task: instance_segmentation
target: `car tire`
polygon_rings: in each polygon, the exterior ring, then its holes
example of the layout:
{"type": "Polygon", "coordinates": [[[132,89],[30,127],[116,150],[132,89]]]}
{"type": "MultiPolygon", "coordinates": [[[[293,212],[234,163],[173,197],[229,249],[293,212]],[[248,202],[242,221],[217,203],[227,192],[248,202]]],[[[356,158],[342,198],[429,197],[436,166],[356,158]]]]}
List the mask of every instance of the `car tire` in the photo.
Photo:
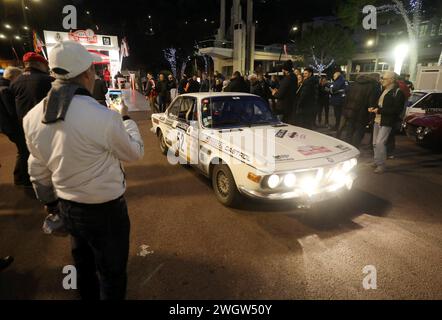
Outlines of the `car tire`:
{"type": "Polygon", "coordinates": [[[163,135],[162,131],[160,129],[158,136],[160,149],[162,154],[165,155],[167,155],[168,151],[168,148],[163,135]]]}
{"type": "Polygon", "coordinates": [[[212,177],[212,185],[216,196],[219,201],[224,205],[228,207],[233,207],[237,206],[241,198],[241,194],[239,192],[237,187],[232,173],[228,166],[224,164],[218,164],[213,168],[212,177]]]}

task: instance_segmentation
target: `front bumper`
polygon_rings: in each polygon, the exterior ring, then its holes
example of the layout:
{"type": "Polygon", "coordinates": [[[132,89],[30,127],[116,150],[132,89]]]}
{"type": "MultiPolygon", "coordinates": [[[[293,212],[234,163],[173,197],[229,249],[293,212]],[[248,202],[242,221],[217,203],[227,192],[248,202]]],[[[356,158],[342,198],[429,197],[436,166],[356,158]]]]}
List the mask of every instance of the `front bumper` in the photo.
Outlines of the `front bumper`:
{"type": "Polygon", "coordinates": [[[310,204],[317,203],[329,200],[335,198],[343,192],[350,191],[356,178],[356,174],[350,173],[348,176],[350,180],[340,183],[330,184],[330,185],[317,188],[315,191],[308,194],[303,191],[299,188],[292,191],[284,192],[272,193],[264,192],[260,190],[252,190],[241,186],[238,188],[241,193],[246,196],[251,198],[263,200],[276,201],[293,200],[300,204],[310,204]]]}

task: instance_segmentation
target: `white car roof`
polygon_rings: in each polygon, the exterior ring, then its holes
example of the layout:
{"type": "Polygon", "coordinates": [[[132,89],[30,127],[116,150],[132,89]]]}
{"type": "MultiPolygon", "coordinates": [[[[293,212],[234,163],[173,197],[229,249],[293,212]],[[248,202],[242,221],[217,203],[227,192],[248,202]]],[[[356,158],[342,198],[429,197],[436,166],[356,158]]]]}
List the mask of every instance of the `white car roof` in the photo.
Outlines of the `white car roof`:
{"type": "Polygon", "coordinates": [[[245,96],[256,97],[258,96],[247,93],[233,92],[201,92],[199,93],[192,93],[180,95],[180,97],[193,97],[199,99],[207,98],[222,97],[230,97],[245,96]]]}
{"type": "Polygon", "coordinates": [[[434,93],[442,93],[442,91],[441,90],[433,89],[416,89],[411,93],[427,93],[425,94],[434,93]]]}

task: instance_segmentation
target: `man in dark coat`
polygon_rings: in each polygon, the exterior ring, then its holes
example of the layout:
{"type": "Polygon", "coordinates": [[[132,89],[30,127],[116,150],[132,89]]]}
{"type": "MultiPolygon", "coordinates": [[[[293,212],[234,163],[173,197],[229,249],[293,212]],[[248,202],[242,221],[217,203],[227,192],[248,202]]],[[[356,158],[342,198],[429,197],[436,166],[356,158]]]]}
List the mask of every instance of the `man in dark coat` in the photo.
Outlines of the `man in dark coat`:
{"type": "Polygon", "coordinates": [[[276,112],[281,115],[284,122],[289,122],[293,118],[292,115],[296,111],[295,106],[297,85],[297,81],[296,77],[293,72],[293,63],[289,60],[284,63],[282,70],[284,77],[280,82],[279,89],[273,89],[272,92],[273,97],[277,99],[276,112]]]}
{"type": "Polygon", "coordinates": [[[237,72],[234,72],[233,76],[228,85],[224,90],[224,92],[235,92],[246,93],[250,93],[250,88],[245,81],[240,72],[236,71],[237,72]]]}
{"type": "Polygon", "coordinates": [[[186,93],[195,93],[200,92],[200,88],[201,88],[200,84],[197,80],[197,76],[195,74],[188,82],[186,88],[186,93]]]}
{"type": "Polygon", "coordinates": [[[372,76],[366,75],[360,75],[356,80],[356,81],[350,84],[346,97],[343,110],[343,119],[344,123],[338,132],[338,137],[358,148],[365,134],[366,127],[369,122],[369,113],[367,109],[377,107],[380,94],[377,81],[372,76]]]}
{"type": "Polygon", "coordinates": [[[51,88],[51,85],[54,79],[49,74],[49,70],[48,63],[45,58],[38,54],[33,52],[30,52],[24,55],[23,60],[25,67],[24,73],[11,84],[11,90],[15,97],[15,101],[17,113],[20,123],[26,114],[45,97],[51,88]]]}
{"type": "Polygon", "coordinates": [[[178,93],[179,95],[187,93],[186,92],[185,90],[188,82],[188,78],[186,74],[183,74],[182,78],[179,82],[178,89],[178,93]]]}
{"type": "Polygon", "coordinates": [[[97,74],[96,73],[94,88],[92,96],[102,105],[107,107],[106,100],[106,95],[108,91],[108,88],[106,82],[97,74]]]}
{"type": "Polygon", "coordinates": [[[18,159],[18,167],[20,172],[17,175],[21,177],[15,184],[28,187],[32,186],[29,179],[28,170],[28,163],[29,154],[24,137],[22,122],[27,113],[42,100],[47,96],[54,78],[49,75],[49,69],[47,60],[39,54],[32,52],[24,54],[23,60],[25,67],[24,73],[19,77],[10,85],[10,89],[14,97],[16,110],[18,118],[19,131],[21,132],[18,144],[20,144],[18,159]]]}
{"type": "Polygon", "coordinates": [[[207,76],[207,74],[203,73],[201,81],[200,90],[200,92],[209,92],[210,90],[210,82],[207,76]]]}
{"type": "Polygon", "coordinates": [[[400,89],[397,84],[397,75],[392,71],[388,71],[383,74],[382,81],[384,90],[382,93],[378,102],[378,106],[369,108],[368,111],[376,115],[373,132],[374,164],[376,166],[375,173],[380,174],[384,173],[386,169],[387,150],[386,145],[388,138],[400,115],[405,105],[405,95],[400,89]]]}
{"type": "Polygon", "coordinates": [[[156,85],[156,89],[158,94],[159,110],[160,112],[164,112],[166,109],[169,97],[168,82],[166,79],[164,74],[159,74],[159,79],[156,85]]]}
{"type": "Polygon", "coordinates": [[[267,98],[265,94],[264,90],[261,84],[258,79],[257,75],[253,74],[249,77],[250,81],[249,79],[251,86],[250,93],[258,96],[266,100],[267,98]]]}
{"type": "Polygon", "coordinates": [[[304,68],[304,79],[297,103],[297,124],[302,127],[309,129],[312,129],[317,107],[318,102],[319,80],[314,76],[312,68],[304,68]]]}
{"type": "Polygon", "coordinates": [[[335,116],[335,131],[339,131],[341,121],[343,105],[345,100],[347,86],[348,84],[341,72],[341,71],[339,68],[335,70],[333,77],[333,82],[330,86],[330,104],[333,108],[335,116]]]}
{"type": "Polygon", "coordinates": [[[14,97],[9,87],[11,82],[12,82],[20,76],[22,72],[19,68],[9,67],[4,72],[3,78],[0,78],[0,132],[6,135],[12,143],[13,142],[17,148],[17,157],[14,172],[14,185],[24,185],[28,182],[27,178],[28,178],[27,174],[23,175],[22,173],[24,169],[21,166],[22,162],[19,155],[27,153],[27,148],[22,130],[20,128],[16,111],[14,97]]]}

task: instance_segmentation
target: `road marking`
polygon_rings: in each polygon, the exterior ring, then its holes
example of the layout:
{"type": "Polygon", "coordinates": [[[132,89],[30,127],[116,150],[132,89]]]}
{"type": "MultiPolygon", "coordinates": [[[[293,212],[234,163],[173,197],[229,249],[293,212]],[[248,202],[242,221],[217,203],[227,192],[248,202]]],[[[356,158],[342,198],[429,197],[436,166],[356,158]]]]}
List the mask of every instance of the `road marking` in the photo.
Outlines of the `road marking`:
{"type": "Polygon", "coordinates": [[[150,280],[164,265],[164,263],[162,263],[145,279],[147,280],[144,280],[141,284],[141,286],[145,286],[150,280]]]}

